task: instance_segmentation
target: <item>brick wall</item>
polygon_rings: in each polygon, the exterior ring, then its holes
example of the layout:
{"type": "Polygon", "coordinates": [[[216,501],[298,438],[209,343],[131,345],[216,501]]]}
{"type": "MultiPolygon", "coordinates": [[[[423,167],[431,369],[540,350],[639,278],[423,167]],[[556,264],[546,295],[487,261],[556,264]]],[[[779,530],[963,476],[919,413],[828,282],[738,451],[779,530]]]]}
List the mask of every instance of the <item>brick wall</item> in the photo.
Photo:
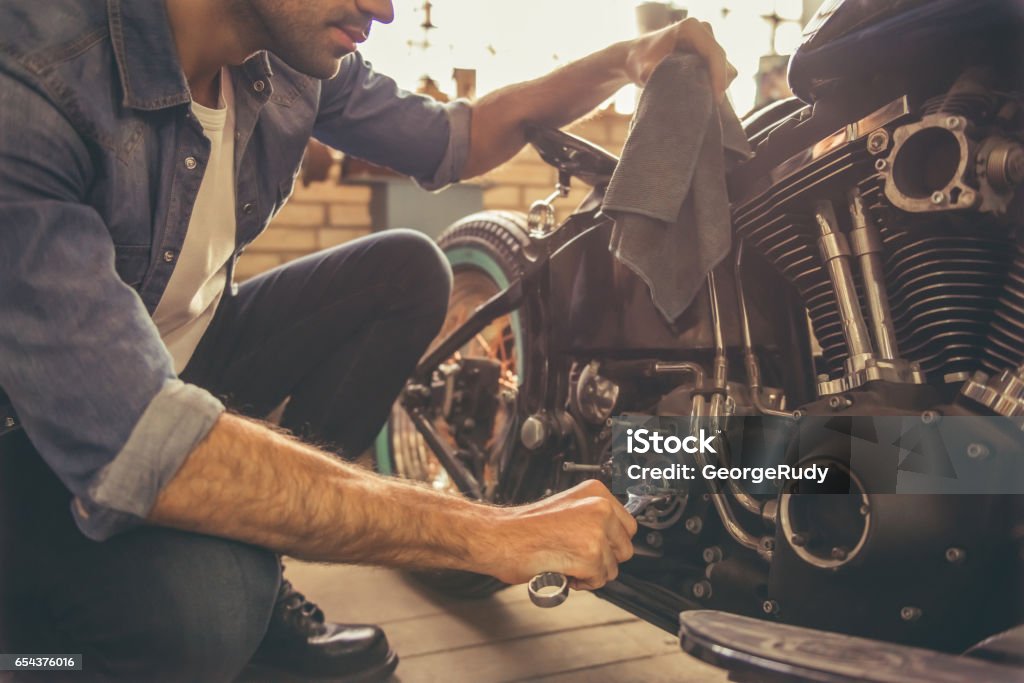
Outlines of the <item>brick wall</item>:
{"type": "MultiPolygon", "coordinates": [[[[242,280],[308,253],[342,243],[370,232],[372,228],[369,206],[371,188],[365,186],[338,184],[339,165],[335,164],[328,179],[305,187],[299,182],[292,197],[267,230],[248,248],[238,264],[236,279],[242,280]]],[[[506,164],[474,182],[484,187],[483,200],[485,209],[507,209],[526,211],[532,202],[545,197],[553,191],[557,172],[546,164],[528,147],[506,164]]],[[[616,154],[620,152],[627,133],[629,117],[605,110],[577,124],[568,130],[616,154]]],[[[556,202],[556,212],[560,221],[583,197],[589,188],[576,181],[569,197],[556,202]]]]}

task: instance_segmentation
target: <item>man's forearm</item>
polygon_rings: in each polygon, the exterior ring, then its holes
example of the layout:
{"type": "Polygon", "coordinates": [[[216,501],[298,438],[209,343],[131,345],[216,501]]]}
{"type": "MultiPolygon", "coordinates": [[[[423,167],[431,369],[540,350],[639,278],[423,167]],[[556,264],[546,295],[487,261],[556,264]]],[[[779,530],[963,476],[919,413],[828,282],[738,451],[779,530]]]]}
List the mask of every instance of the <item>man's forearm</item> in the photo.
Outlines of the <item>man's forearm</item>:
{"type": "Polygon", "coordinates": [[[475,564],[474,545],[489,536],[493,509],[396,479],[386,479],[326,454],[260,424],[232,415],[224,415],[199,447],[188,458],[177,475],[162,492],[149,518],[152,522],[248,542],[307,560],[466,569],[475,564]]]}
{"type": "Polygon", "coordinates": [[[533,504],[516,507],[492,507],[364,470],[253,421],[225,413],[162,491],[148,519],[155,524],[244,541],[295,557],[317,561],[377,564],[396,567],[468,570],[492,575],[509,583],[524,582],[539,571],[558,571],[577,578],[577,586],[595,589],[616,576],[618,563],[633,555],[629,537],[636,532],[636,523],[603,485],[591,481],[533,504]]]}
{"type": "Polygon", "coordinates": [[[625,66],[630,43],[618,43],[570,64],[538,79],[505,87],[488,94],[474,103],[469,157],[462,175],[464,179],[485,173],[511,158],[525,145],[525,125],[529,123],[558,128],[573,122],[591,111],[630,82],[625,66]]]}
{"type": "Polygon", "coordinates": [[[628,41],[618,43],[559,69],[544,77],[498,90],[474,102],[469,156],[461,175],[464,180],[487,172],[511,158],[525,145],[525,125],[529,123],[550,127],[562,127],[585,115],[630,82],[643,85],[663,59],[676,50],[693,51],[707,61],[713,90],[718,98],[723,97],[725,89],[736,73],[726,60],[724,51],[715,41],[708,25],[691,17],[665,28],[628,41]]]}

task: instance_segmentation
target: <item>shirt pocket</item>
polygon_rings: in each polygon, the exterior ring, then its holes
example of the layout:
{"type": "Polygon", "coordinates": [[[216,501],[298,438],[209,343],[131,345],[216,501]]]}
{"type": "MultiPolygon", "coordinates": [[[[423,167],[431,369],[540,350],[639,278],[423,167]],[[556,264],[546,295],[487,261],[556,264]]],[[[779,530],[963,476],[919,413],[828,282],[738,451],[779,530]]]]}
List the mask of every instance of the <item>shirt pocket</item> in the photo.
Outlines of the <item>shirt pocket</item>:
{"type": "Polygon", "coordinates": [[[137,289],[142,282],[148,270],[150,263],[150,245],[115,245],[115,270],[122,281],[129,286],[137,289]]]}

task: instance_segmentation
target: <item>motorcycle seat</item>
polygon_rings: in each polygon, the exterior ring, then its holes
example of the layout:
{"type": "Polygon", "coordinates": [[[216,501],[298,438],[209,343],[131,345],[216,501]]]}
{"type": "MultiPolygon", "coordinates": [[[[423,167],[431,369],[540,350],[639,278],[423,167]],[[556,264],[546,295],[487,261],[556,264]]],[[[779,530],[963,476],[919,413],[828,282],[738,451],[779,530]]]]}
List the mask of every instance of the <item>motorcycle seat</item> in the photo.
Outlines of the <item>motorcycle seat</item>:
{"type": "Polygon", "coordinates": [[[618,163],[618,157],[598,146],[584,139],[557,129],[529,125],[526,130],[526,138],[546,163],[558,169],[560,176],[574,177],[586,184],[595,187],[607,185],[618,163]]]}
{"type": "Polygon", "coordinates": [[[711,610],[684,611],[680,616],[680,636],[682,649],[690,654],[729,671],[739,680],[773,680],[843,683],[960,683],[964,681],[985,681],[989,683],[1019,683],[1024,677],[1024,669],[989,662],[971,657],[950,655],[930,650],[824,631],[788,625],[711,610]]]}

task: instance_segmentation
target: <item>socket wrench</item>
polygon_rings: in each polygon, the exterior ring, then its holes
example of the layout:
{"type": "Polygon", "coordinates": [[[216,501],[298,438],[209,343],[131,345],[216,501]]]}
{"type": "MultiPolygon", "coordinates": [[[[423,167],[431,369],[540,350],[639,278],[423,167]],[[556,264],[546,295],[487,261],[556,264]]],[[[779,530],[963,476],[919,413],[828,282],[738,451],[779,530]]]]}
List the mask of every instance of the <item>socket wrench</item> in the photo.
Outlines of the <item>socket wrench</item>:
{"type": "MultiPolygon", "coordinates": [[[[549,608],[561,605],[567,598],[569,594],[569,580],[564,574],[553,572],[543,572],[533,577],[527,585],[528,592],[531,602],[538,607],[549,608]]],[[[658,489],[648,485],[640,485],[627,488],[627,501],[623,507],[634,517],[640,516],[652,504],[666,500],[672,497],[677,492],[658,489]]]]}

